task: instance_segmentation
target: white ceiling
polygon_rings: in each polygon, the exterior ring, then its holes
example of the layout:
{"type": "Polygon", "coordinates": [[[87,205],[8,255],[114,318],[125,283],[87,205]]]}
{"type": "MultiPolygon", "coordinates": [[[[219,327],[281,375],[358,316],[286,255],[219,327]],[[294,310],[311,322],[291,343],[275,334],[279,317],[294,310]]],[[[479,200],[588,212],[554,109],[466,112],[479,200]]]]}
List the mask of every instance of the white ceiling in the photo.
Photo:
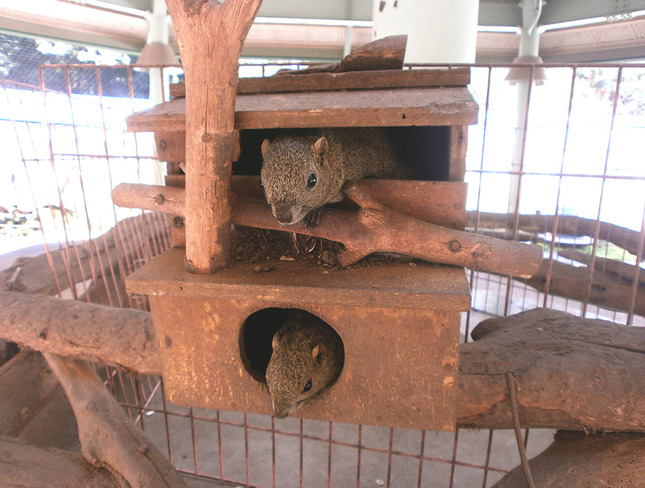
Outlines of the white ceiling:
{"type": "MultiPolygon", "coordinates": [[[[372,0],[265,0],[249,33],[243,52],[243,56],[336,59],[342,57],[346,36],[351,36],[351,45],[355,47],[371,40],[371,28],[372,0]],[[350,29],[343,24],[358,23],[350,29]],[[315,25],[332,23],[336,21],[339,25],[315,25]]],[[[645,14],[645,0],[550,0],[544,6],[540,24],[543,30],[540,42],[540,54],[545,61],[562,62],[600,61],[645,58],[645,14]],[[579,19],[591,24],[574,27],[566,27],[579,19]]],[[[151,0],[0,0],[0,30],[16,34],[38,36],[84,44],[106,46],[139,53],[145,43],[147,32],[147,15],[151,8],[151,0]]],[[[480,0],[477,58],[478,62],[508,62],[516,56],[519,38],[515,33],[491,32],[491,26],[513,30],[520,22],[520,9],[517,0],[480,0]]]]}

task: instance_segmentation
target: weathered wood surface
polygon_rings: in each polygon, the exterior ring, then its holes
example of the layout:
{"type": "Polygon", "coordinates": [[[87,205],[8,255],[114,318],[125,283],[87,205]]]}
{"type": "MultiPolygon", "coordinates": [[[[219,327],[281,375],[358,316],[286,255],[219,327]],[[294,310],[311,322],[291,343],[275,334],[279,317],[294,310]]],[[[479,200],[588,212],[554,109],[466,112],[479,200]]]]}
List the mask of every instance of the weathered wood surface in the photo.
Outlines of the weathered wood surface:
{"type": "Polygon", "coordinates": [[[18,436],[22,430],[41,410],[53,397],[60,388],[58,381],[46,364],[41,354],[34,352],[23,351],[6,364],[0,368],[0,435],[18,436]]]}
{"type": "Polygon", "coordinates": [[[538,308],[506,318],[490,319],[482,322],[471,332],[475,342],[461,345],[460,368],[459,421],[461,425],[480,428],[512,428],[509,400],[507,396],[505,374],[511,371],[517,380],[520,420],[523,427],[539,427],[594,431],[645,431],[645,328],[624,326],[601,320],[579,318],[563,312],[538,308]]]}
{"type": "Polygon", "coordinates": [[[378,39],[361,46],[343,58],[340,63],[339,71],[361,71],[381,69],[382,70],[399,70],[403,68],[404,62],[405,52],[407,44],[407,35],[393,35],[378,39]]]}
{"type": "Polygon", "coordinates": [[[44,353],[45,358],[64,389],[72,406],[77,421],[83,456],[95,466],[107,469],[120,483],[130,487],[186,487],[185,483],[166,458],[145,436],[141,430],[133,424],[89,364],[49,353],[44,353]]]}
{"type": "Polygon", "coordinates": [[[0,291],[0,313],[1,319],[0,334],[23,346],[44,352],[50,352],[65,356],[99,361],[145,373],[159,373],[160,366],[156,342],[149,313],[136,310],[108,307],[96,304],[4,291],[0,291]]]}
{"type": "MultiPolygon", "coordinates": [[[[645,486],[645,435],[636,433],[617,433],[588,436],[581,432],[560,431],[556,433],[554,443],[543,452],[531,460],[529,464],[536,488],[587,488],[591,487],[636,488],[645,486]]],[[[495,484],[492,488],[514,488],[526,486],[521,467],[517,467],[495,484]]]]}
{"type": "Polygon", "coordinates": [[[92,466],[81,455],[53,448],[41,448],[27,444],[19,439],[7,436],[0,436],[0,487],[40,488],[124,488],[123,484],[118,483],[110,473],[106,470],[92,466]]]}
{"type": "MultiPolygon", "coordinates": [[[[360,127],[469,125],[478,122],[478,105],[465,87],[447,87],[443,88],[409,88],[401,90],[356,90],[339,93],[329,92],[276,93],[260,95],[241,95],[236,98],[234,126],[235,130],[271,128],[342,127],[360,127]]],[[[132,132],[186,131],[186,98],[179,98],[131,115],[127,119],[128,130],[132,132]]]]}
{"type": "MultiPolygon", "coordinates": [[[[462,181],[449,182],[365,179],[357,183],[379,202],[388,208],[423,221],[460,230],[465,226],[466,212],[465,208],[466,200],[467,184],[462,181]]],[[[156,209],[161,212],[183,216],[185,193],[175,188],[183,188],[185,179],[183,175],[166,175],[166,183],[171,188],[162,186],[125,184],[115,187],[113,192],[122,207],[156,209]],[[142,200],[146,203],[143,207],[137,206],[142,200]]],[[[259,176],[233,175],[231,183],[231,190],[240,197],[246,195],[259,199],[266,199],[260,184],[259,176]]]]}
{"type": "Polygon", "coordinates": [[[621,281],[597,268],[592,273],[589,268],[581,266],[574,266],[556,261],[544,261],[532,277],[522,280],[542,292],[547,291],[551,294],[586,302],[613,309],[622,310],[627,312],[631,311],[639,315],[645,315],[645,287],[638,285],[634,291],[632,284],[621,281]]]}
{"type": "MultiPolygon", "coordinates": [[[[520,416],[522,427],[609,431],[645,431],[645,384],[642,380],[645,357],[645,328],[623,326],[600,320],[584,319],[562,312],[545,309],[536,309],[507,318],[485,321],[472,333],[480,340],[460,346],[460,372],[458,382],[458,424],[465,427],[509,429],[512,425],[505,374],[511,371],[517,379],[520,416]]],[[[161,372],[161,364],[151,319],[140,320],[141,312],[105,307],[99,323],[92,305],[83,303],[79,308],[69,309],[70,302],[60,302],[66,304],[56,313],[62,322],[68,321],[76,325],[67,329],[67,341],[78,344],[73,352],[53,343],[47,350],[58,350],[73,357],[94,357],[100,360],[114,354],[115,327],[126,327],[132,334],[134,347],[124,353],[119,363],[128,368],[156,374],[161,372]],[[148,356],[148,364],[142,368],[141,356],[148,356]],[[93,333],[88,341],[88,329],[93,333]]],[[[17,339],[23,325],[35,331],[42,330],[48,318],[34,313],[18,325],[9,319],[8,315],[24,313],[34,305],[30,297],[19,293],[1,292],[0,302],[13,304],[9,313],[4,305],[0,310],[0,337],[17,339]]],[[[33,333],[19,341],[28,348],[41,349],[46,347],[42,338],[33,333]]],[[[57,299],[39,296],[41,309],[48,310],[57,299]]]]}
{"type": "MultiPolygon", "coordinates": [[[[282,71],[279,76],[248,78],[239,79],[237,90],[237,95],[280,93],[333,91],[348,90],[365,90],[411,88],[419,88],[457,86],[467,86],[470,82],[470,69],[466,67],[456,67],[444,69],[414,70],[387,70],[364,72],[310,73],[303,74],[304,70],[294,71],[282,71]]],[[[180,98],[185,96],[185,83],[177,83],[170,86],[170,93],[173,98],[180,98]]]]}
{"type": "Polygon", "coordinates": [[[205,0],[167,0],[167,6],[176,32],[186,80],[184,127],[186,133],[187,203],[186,270],[198,273],[213,272],[229,263],[231,241],[229,191],[232,161],[236,159],[238,136],[234,126],[235,103],[239,58],[243,43],[262,0],[228,0],[224,2],[212,2],[205,0]]]}
{"type": "MultiPolygon", "coordinates": [[[[583,236],[595,237],[597,232],[598,238],[612,243],[626,250],[632,254],[645,256],[645,242],[641,242],[640,233],[629,229],[605,222],[571,216],[560,215],[560,216],[536,214],[530,215],[519,215],[518,224],[519,230],[533,233],[555,233],[560,235],[583,236]]],[[[506,229],[508,224],[512,222],[514,216],[507,214],[503,214],[479,212],[468,212],[468,228],[477,228],[479,232],[485,229],[506,229]]]]}
{"type": "MultiPolygon", "coordinates": [[[[276,221],[265,201],[232,194],[234,198],[232,220],[237,224],[268,229],[283,230],[320,237],[345,244],[345,251],[338,256],[341,266],[349,266],[367,255],[377,252],[389,252],[402,254],[436,263],[449,264],[517,276],[530,276],[537,270],[542,258],[542,249],[538,246],[516,243],[460,231],[428,223],[388,209],[371,196],[361,181],[348,186],[345,191],[348,197],[362,207],[358,212],[339,209],[326,209],[316,227],[308,228],[301,223],[286,227],[276,221]]],[[[112,191],[112,199],[117,205],[165,211],[163,207],[152,203],[157,201],[172,202],[165,210],[174,215],[182,215],[179,189],[170,187],[146,187],[121,184],[112,191]],[[169,199],[151,197],[168,191],[169,199]]]]}

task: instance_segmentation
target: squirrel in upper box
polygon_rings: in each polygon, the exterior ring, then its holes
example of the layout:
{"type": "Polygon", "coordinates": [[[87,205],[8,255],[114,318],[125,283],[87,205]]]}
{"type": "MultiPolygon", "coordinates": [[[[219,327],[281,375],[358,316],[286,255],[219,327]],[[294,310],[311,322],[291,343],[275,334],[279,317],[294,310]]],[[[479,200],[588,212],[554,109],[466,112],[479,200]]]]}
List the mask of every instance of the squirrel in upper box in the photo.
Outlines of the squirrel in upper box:
{"type": "Polygon", "coordinates": [[[276,219],[282,224],[291,225],[305,219],[306,226],[313,227],[317,223],[318,209],[326,204],[343,200],[342,187],[348,181],[354,181],[368,177],[391,179],[404,179],[410,177],[411,171],[400,161],[387,131],[382,128],[326,128],[322,129],[306,129],[285,131],[273,141],[265,139],[261,146],[263,161],[261,172],[261,180],[267,200],[276,219]]]}
{"type": "Polygon", "coordinates": [[[341,338],[331,326],[316,316],[301,310],[292,310],[288,315],[284,323],[273,336],[272,345],[273,350],[266,371],[266,381],[271,396],[274,414],[278,418],[284,418],[297,409],[306,401],[316,396],[333,384],[341,372],[344,362],[344,348],[341,338]]]}

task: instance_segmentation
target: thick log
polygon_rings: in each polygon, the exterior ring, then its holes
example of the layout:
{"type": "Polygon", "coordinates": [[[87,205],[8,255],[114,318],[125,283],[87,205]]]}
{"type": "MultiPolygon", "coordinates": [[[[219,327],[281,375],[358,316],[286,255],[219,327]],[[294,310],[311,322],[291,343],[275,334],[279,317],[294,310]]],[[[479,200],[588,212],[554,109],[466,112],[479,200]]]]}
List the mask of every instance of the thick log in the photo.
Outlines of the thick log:
{"type": "Polygon", "coordinates": [[[244,40],[262,0],[228,0],[221,2],[202,0],[166,0],[176,33],[186,79],[186,115],[187,213],[186,266],[188,271],[198,273],[213,272],[229,263],[231,242],[229,192],[232,161],[236,159],[237,135],[234,129],[235,103],[239,58],[244,40]]]}
{"type": "Polygon", "coordinates": [[[64,358],[55,354],[45,353],[45,359],[58,378],[67,395],[76,417],[83,456],[94,465],[109,470],[120,483],[125,483],[132,488],[153,486],[158,487],[186,487],[185,483],[169,462],[159,451],[130,420],[89,364],[81,361],[64,358]]]}
{"type": "Polygon", "coordinates": [[[645,383],[643,377],[645,358],[645,328],[624,326],[601,320],[580,318],[564,312],[538,308],[506,318],[489,319],[479,324],[472,332],[475,342],[462,345],[460,351],[460,364],[458,417],[460,425],[481,428],[512,428],[505,374],[511,372],[517,380],[520,421],[523,427],[539,427],[594,431],[645,431],[645,383]]]}
{"type": "Polygon", "coordinates": [[[51,297],[30,295],[14,292],[0,291],[0,337],[8,338],[22,346],[41,351],[54,353],[68,357],[95,360],[148,374],[158,374],[161,369],[159,357],[150,314],[142,311],[109,307],[96,304],[63,300],[51,297]]]}
{"type": "MultiPolygon", "coordinates": [[[[532,215],[519,215],[518,229],[534,233],[556,233],[561,235],[586,236],[595,237],[597,232],[597,238],[613,243],[634,255],[638,255],[640,250],[641,255],[645,257],[645,243],[641,242],[640,233],[629,229],[605,222],[571,216],[561,215],[557,216],[557,227],[556,224],[556,216],[536,214],[532,215]]],[[[502,214],[478,212],[468,212],[468,228],[477,228],[479,232],[484,229],[493,229],[506,228],[508,222],[512,220],[513,216],[506,214],[502,214]]]]}
{"type": "Polygon", "coordinates": [[[41,448],[29,445],[18,439],[2,435],[0,439],[0,486],[7,487],[34,488],[123,488],[108,471],[95,467],[90,464],[78,454],[53,448],[41,448]]]}
{"type": "Polygon", "coordinates": [[[0,435],[18,436],[24,427],[32,420],[60,389],[58,381],[46,364],[41,354],[33,352],[22,351],[0,369],[0,429],[0,435]]]}
{"type": "MultiPolygon", "coordinates": [[[[477,342],[460,345],[460,372],[458,384],[458,425],[465,427],[510,429],[512,425],[505,374],[511,371],[517,380],[520,418],[523,427],[645,432],[645,384],[642,379],[645,350],[645,328],[623,326],[600,320],[584,319],[562,312],[545,309],[536,309],[504,319],[494,319],[483,322],[472,332],[477,342]]],[[[66,342],[76,344],[72,350],[60,341],[50,344],[37,334],[47,326],[48,316],[27,312],[36,305],[32,297],[18,293],[0,292],[0,303],[9,304],[0,308],[0,337],[8,338],[34,349],[59,350],[68,356],[109,360],[115,353],[115,344],[125,329],[130,335],[133,346],[122,353],[118,362],[123,366],[150,374],[160,374],[161,365],[152,323],[148,313],[64,301],[47,297],[38,297],[40,308],[44,310],[56,309],[57,323],[49,324],[50,337],[55,337],[61,324],[69,322],[75,326],[66,328],[66,342]],[[9,317],[26,313],[25,320],[16,322],[9,317]],[[22,328],[33,330],[30,335],[23,334],[22,328]],[[96,307],[101,309],[99,316],[96,307]]]]}
{"type": "MultiPolygon", "coordinates": [[[[371,197],[360,181],[351,185],[345,189],[346,195],[362,208],[357,212],[340,209],[326,209],[319,223],[312,229],[301,223],[286,227],[277,222],[265,201],[233,194],[233,222],[241,225],[300,233],[343,243],[346,249],[338,256],[341,266],[347,266],[372,253],[379,252],[398,253],[438,263],[449,264],[514,276],[530,276],[537,270],[542,258],[542,249],[538,246],[515,243],[433,225],[388,209],[371,197]]],[[[178,188],[137,186],[123,184],[116,187],[111,194],[116,205],[164,211],[183,216],[180,200],[180,192],[178,188]],[[163,207],[155,204],[156,200],[173,202],[172,206],[163,207]],[[169,198],[150,199],[151,194],[164,195],[167,190],[169,198]]]]}
{"type": "Polygon", "coordinates": [[[645,287],[637,286],[635,298],[633,294],[632,285],[619,281],[610,275],[604,273],[599,269],[594,269],[593,274],[588,267],[578,267],[559,262],[544,261],[534,275],[528,279],[522,280],[542,292],[547,291],[551,294],[586,302],[609,308],[629,312],[630,310],[639,315],[645,315],[645,287]]]}
{"type": "MultiPolygon", "coordinates": [[[[645,483],[645,436],[637,433],[617,433],[588,436],[580,432],[561,431],[556,433],[554,443],[528,463],[536,486],[542,488],[581,488],[596,487],[629,488],[642,487],[645,483]]],[[[517,467],[495,484],[492,488],[513,488],[526,486],[521,467],[517,467]]]]}

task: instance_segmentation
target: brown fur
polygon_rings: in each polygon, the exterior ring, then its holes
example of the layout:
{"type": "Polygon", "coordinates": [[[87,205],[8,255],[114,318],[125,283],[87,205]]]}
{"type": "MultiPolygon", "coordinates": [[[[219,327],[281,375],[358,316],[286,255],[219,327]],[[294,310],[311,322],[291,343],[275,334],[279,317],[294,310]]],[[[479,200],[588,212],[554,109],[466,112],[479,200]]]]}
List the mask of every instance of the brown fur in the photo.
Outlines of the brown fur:
{"type": "Polygon", "coordinates": [[[265,140],[262,144],[263,166],[260,174],[267,200],[279,222],[289,225],[297,223],[309,214],[326,204],[340,201],[342,197],[342,188],[345,182],[370,177],[393,179],[403,179],[410,176],[410,171],[399,160],[386,131],[379,128],[329,128],[316,130],[287,131],[272,142],[265,140]],[[317,182],[312,187],[308,182],[312,174],[317,182]]]}
{"type": "Polygon", "coordinates": [[[316,396],[333,384],[341,372],[344,361],[344,348],[340,337],[333,328],[319,318],[300,310],[293,310],[288,316],[284,324],[275,334],[273,340],[273,351],[266,372],[267,385],[272,399],[274,413],[277,418],[284,418],[297,409],[306,401],[316,396]],[[305,387],[311,381],[310,389],[305,387]]]}

